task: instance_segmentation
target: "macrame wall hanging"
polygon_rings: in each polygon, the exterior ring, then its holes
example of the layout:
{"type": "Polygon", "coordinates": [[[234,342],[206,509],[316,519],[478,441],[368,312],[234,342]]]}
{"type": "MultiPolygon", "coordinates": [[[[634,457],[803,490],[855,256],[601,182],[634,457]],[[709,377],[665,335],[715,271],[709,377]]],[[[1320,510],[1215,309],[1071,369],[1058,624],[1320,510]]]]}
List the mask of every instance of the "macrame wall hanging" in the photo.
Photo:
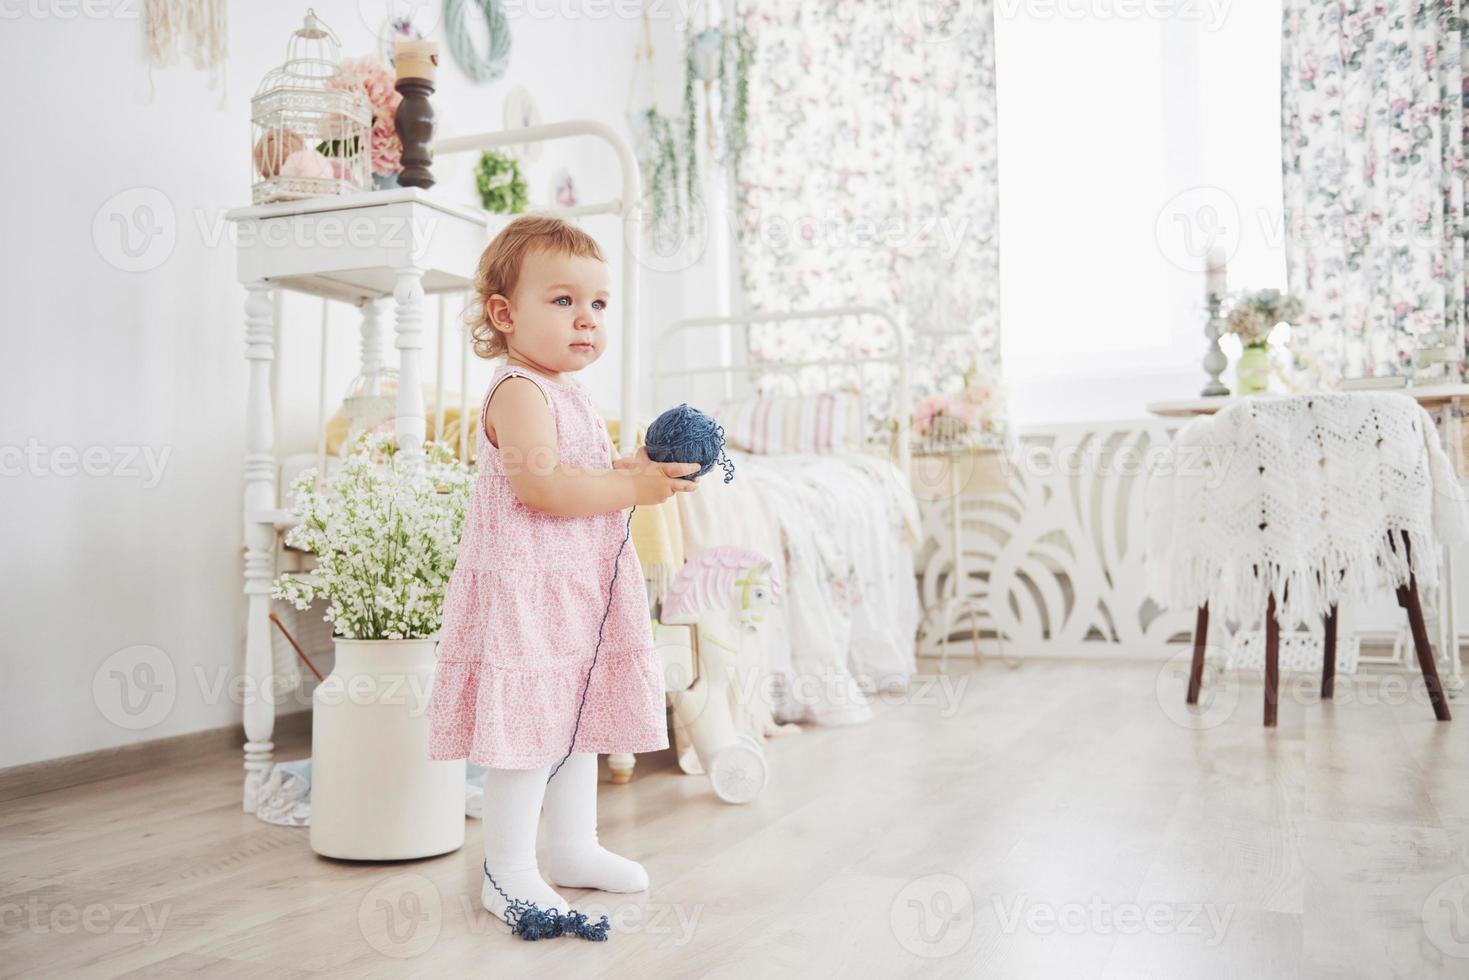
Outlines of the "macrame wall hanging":
{"type": "Polygon", "coordinates": [[[153,102],[156,93],[153,80],[153,69],[172,67],[184,56],[188,57],[196,70],[209,70],[211,90],[218,83],[221,90],[220,107],[224,107],[227,91],[225,83],[225,60],[227,56],[227,29],[226,0],[146,0],[145,25],[150,93],[148,101],[153,102]]]}

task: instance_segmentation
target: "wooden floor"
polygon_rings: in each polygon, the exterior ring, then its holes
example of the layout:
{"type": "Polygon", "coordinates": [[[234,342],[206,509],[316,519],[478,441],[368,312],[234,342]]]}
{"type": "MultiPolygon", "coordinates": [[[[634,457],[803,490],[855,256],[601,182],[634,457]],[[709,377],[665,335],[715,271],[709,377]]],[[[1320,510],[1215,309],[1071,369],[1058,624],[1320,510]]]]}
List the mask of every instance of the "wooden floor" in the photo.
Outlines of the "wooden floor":
{"type": "MultiPolygon", "coordinates": [[[[980,668],[954,663],[947,681],[920,680],[905,697],[887,696],[869,725],[802,732],[768,744],[774,780],[755,805],[720,805],[702,779],[674,772],[666,755],[642,757],[632,785],[600,787],[601,840],[649,867],[652,890],[633,897],[566,891],[576,907],[607,911],[615,926],[609,943],[519,941],[479,907],[480,824],[469,820],[465,847],[438,859],[384,865],[329,861],[310,852],[306,830],[273,827],[239,811],[239,758],[223,754],[174,769],[31,796],[0,807],[0,975],[215,976],[775,977],[1469,977],[1469,704],[1457,699],[1458,721],[1435,724],[1422,693],[1339,678],[1336,704],[1322,705],[1287,674],[1278,730],[1261,728],[1259,679],[1213,683],[1197,716],[1183,711],[1186,663],[1029,662],[1014,671],[993,658],[980,668]]],[[[281,747],[281,759],[306,754],[300,743],[281,747]]]]}

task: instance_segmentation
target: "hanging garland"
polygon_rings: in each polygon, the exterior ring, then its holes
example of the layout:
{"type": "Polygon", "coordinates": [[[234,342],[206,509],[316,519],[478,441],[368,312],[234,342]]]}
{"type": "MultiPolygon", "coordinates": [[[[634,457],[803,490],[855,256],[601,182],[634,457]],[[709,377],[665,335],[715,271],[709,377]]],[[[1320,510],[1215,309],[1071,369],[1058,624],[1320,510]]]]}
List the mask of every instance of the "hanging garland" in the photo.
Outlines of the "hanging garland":
{"type": "Polygon", "coordinates": [[[652,163],[647,180],[650,214],[649,232],[662,248],[668,240],[677,241],[681,223],[676,216],[681,214],[678,177],[677,139],[667,118],[651,108],[645,111],[644,124],[648,129],[647,151],[652,163]]]}
{"type": "Polygon", "coordinates": [[[511,47],[511,35],[501,0],[473,0],[484,19],[489,40],[489,53],[481,57],[466,25],[466,7],[471,0],[445,0],[445,29],[449,49],[455,61],[471,80],[477,82],[492,81],[502,77],[507,66],[511,47]]]}
{"type": "Polygon", "coordinates": [[[698,168],[697,113],[694,101],[694,85],[696,77],[695,60],[695,45],[692,39],[685,39],[684,121],[686,128],[684,149],[686,156],[684,174],[685,182],[685,198],[688,216],[693,215],[698,195],[698,168]]]}
{"type": "Polygon", "coordinates": [[[725,140],[725,161],[735,166],[747,145],[747,132],[749,97],[749,76],[754,57],[753,37],[745,29],[736,29],[731,38],[731,42],[722,47],[719,75],[722,86],[721,107],[725,140]]]}

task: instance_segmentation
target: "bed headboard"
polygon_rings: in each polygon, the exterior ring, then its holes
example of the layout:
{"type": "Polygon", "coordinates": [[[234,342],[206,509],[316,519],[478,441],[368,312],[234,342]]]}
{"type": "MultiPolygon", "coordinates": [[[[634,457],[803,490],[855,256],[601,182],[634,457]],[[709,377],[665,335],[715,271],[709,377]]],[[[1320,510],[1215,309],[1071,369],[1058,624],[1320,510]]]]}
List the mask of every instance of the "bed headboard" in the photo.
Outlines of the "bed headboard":
{"type": "Polygon", "coordinates": [[[722,400],[763,393],[812,394],[849,386],[856,391],[865,425],[864,450],[892,459],[905,481],[911,470],[911,408],[906,341],[893,315],[879,307],[853,306],[770,313],[688,318],[669,324],[653,345],[652,393],[654,404],[661,404],[662,389],[671,379],[682,378],[695,384],[686,397],[708,401],[708,386],[715,384],[722,400]],[[750,341],[760,331],[787,329],[793,322],[832,321],[857,324],[850,336],[872,338],[879,351],[841,352],[830,358],[793,361],[754,358],[750,341]],[[681,342],[689,334],[698,334],[703,342],[695,347],[716,354],[718,363],[668,365],[670,357],[684,354],[681,342]]]}

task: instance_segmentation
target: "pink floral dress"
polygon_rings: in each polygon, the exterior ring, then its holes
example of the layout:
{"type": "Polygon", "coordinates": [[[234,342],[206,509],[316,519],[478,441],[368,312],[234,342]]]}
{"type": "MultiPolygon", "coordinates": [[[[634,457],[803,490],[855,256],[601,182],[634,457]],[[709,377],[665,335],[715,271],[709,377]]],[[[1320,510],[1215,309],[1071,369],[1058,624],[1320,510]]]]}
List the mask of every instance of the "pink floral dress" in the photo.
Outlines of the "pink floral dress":
{"type": "MultiPolygon", "coordinates": [[[[622,550],[613,584],[614,557],[626,534],[628,511],[621,510],[583,517],[561,517],[527,507],[513,492],[500,453],[480,425],[477,437],[478,472],[463,527],[457,562],[447,587],[430,708],[430,759],[464,759],[493,768],[522,769],[554,765],[568,750],[604,613],[606,620],[573,750],[602,753],[652,751],[668,747],[662,665],[654,650],[643,572],[631,540],[622,550]]],[[[540,388],[556,421],[559,461],[590,468],[610,469],[612,443],[605,424],[580,382],[558,382],[519,366],[499,365],[481,409],[502,379],[525,376],[540,388]]]]}

